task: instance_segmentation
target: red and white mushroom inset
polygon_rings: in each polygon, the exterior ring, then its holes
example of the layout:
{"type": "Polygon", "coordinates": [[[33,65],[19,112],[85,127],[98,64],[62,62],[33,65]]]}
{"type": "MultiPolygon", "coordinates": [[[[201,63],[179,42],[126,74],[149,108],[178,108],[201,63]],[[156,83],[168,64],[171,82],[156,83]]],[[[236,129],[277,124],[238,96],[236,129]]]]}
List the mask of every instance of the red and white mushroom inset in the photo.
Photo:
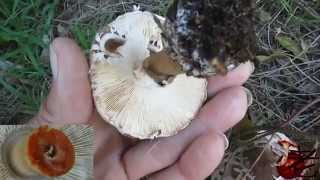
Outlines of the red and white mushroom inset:
{"type": "Polygon", "coordinates": [[[315,149],[312,150],[302,151],[297,143],[290,139],[282,133],[278,132],[272,135],[266,136],[263,141],[264,141],[267,147],[265,153],[268,157],[270,165],[268,166],[276,168],[276,173],[274,176],[278,180],[302,180],[308,178],[315,177],[315,173],[312,173],[312,167],[315,166],[315,160],[319,159],[315,149]]]}
{"type": "Polygon", "coordinates": [[[26,142],[27,150],[27,154],[26,159],[28,164],[41,174],[45,176],[60,176],[65,174],[74,166],[75,162],[75,151],[73,146],[69,138],[61,131],[57,129],[51,128],[44,126],[37,129],[27,138],[26,142]]]}
{"type": "Polygon", "coordinates": [[[311,161],[319,158],[320,157],[316,157],[316,150],[306,151],[301,151],[299,147],[294,143],[286,140],[282,140],[278,142],[281,146],[288,150],[288,154],[280,157],[278,163],[276,167],[278,172],[280,176],[286,179],[303,178],[308,178],[315,177],[315,173],[314,175],[306,175],[306,170],[310,169],[311,168],[316,165],[311,161]]]}
{"type": "Polygon", "coordinates": [[[38,126],[40,127],[17,125],[19,126],[0,126],[0,142],[1,146],[0,151],[1,155],[0,162],[0,179],[5,180],[17,179],[32,180],[44,180],[49,179],[58,180],[63,179],[67,180],[80,179],[78,180],[92,178],[93,154],[92,148],[93,134],[92,128],[88,126],[76,125],[69,125],[60,127],[38,126]]]}

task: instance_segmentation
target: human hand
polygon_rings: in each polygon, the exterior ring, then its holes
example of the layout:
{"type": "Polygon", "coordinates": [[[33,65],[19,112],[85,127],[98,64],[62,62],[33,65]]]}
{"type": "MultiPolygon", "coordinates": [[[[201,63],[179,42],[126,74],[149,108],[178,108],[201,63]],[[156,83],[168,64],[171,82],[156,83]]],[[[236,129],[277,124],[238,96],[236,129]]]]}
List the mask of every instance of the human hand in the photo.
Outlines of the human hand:
{"type": "Polygon", "coordinates": [[[189,179],[200,180],[206,178],[218,165],[223,157],[225,145],[224,138],[221,134],[236,124],[245,114],[248,105],[246,91],[241,85],[248,79],[254,68],[250,63],[242,64],[236,69],[225,76],[216,76],[209,79],[208,92],[209,101],[204,105],[197,116],[187,128],[173,137],[161,138],[154,140],[148,140],[138,141],[121,135],[111,126],[101,119],[95,110],[92,100],[90,84],[88,77],[88,73],[89,69],[87,61],[82,51],[79,47],[73,40],[62,38],[57,38],[52,44],[50,50],[50,60],[53,77],[51,89],[47,98],[42,105],[38,114],[32,121],[33,123],[44,124],[60,124],[81,123],[92,124],[95,129],[95,136],[94,175],[96,180],[134,180],[147,176],[151,179],[164,179],[185,180],[189,179]]]}

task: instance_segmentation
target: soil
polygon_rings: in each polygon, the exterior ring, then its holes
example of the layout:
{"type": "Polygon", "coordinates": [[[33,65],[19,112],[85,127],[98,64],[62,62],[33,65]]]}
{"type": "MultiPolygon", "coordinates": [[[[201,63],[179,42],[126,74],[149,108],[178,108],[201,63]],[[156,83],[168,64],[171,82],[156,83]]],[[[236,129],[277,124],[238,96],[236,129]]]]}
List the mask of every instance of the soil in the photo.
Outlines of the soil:
{"type": "Polygon", "coordinates": [[[242,62],[253,60],[255,56],[256,46],[255,24],[256,20],[255,9],[255,1],[251,0],[204,0],[200,1],[196,0],[176,0],[170,8],[167,13],[168,20],[165,25],[165,32],[164,36],[169,46],[167,51],[179,61],[179,64],[183,65],[184,71],[187,71],[189,75],[198,76],[205,76],[217,73],[224,74],[227,72],[227,67],[232,64],[237,65],[242,62]]]}

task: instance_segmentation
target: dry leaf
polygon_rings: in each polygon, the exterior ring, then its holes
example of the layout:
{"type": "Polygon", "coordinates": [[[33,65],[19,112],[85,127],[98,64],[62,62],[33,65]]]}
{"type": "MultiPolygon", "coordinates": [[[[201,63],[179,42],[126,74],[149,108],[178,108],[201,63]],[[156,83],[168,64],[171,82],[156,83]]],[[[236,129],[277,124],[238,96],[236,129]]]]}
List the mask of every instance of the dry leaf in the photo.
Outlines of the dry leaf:
{"type": "Polygon", "coordinates": [[[296,41],[295,41],[291,38],[287,36],[281,35],[280,35],[276,37],[276,39],[282,47],[288,50],[294,54],[296,56],[298,56],[301,52],[302,51],[301,48],[296,41]]]}

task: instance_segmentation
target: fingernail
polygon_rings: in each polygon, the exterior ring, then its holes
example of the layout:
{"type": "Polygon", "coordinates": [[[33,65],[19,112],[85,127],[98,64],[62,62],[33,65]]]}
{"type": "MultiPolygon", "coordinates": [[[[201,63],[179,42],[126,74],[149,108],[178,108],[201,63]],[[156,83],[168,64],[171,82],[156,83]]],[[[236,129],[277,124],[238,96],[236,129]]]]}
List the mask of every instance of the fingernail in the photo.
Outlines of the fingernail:
{"type": "Polygon", "coordinates": [[[227,150],[229,147],[229,141],[227,136],[222,132],[219,132],[218,130],[218,134],[223,138],[224,144],[224,150],[227,150]]]}
{"type": "Polygon", "coordinates": [[[58,58],[54,47],[51,43],[50,48],[50,62],[52,74],[54,79],[56,79],[58,75],[58,62],[57,58],[58,58]]]}
{"type": "Polygon", "coordinates": [[[247,105],[249,108],[252,104],[253,102],[253,96],[250,90],[246,88],[244,88],[244,90],[247,96],[247,105]]]}
{"type": "Polygon", "coordinates": [[[253,74],[255,70],[255,66],[253,62],[249,61],[250,69],[250,74],[253,74]]]}

